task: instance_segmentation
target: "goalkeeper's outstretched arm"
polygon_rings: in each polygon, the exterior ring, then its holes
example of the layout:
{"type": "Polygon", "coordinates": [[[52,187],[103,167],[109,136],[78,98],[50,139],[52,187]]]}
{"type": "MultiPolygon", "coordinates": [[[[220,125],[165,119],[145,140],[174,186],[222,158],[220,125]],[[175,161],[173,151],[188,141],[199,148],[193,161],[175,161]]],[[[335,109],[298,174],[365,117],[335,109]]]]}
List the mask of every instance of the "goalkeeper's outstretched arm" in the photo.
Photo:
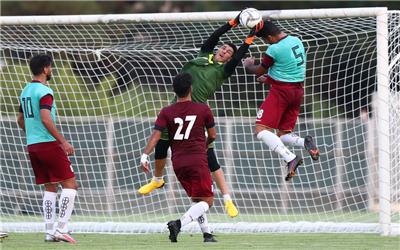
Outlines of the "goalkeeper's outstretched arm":
{"type": "Polygon", "coordinates": [[[256,36],[255,34],[260,30],[262,29],[264,24],[262,20],[259,24],[258,24],[252,29],[250,31],[243,43],[233,56],[231,60],[225,64],[224,68],[225,78],[227,78],[233,74],[235,70],[236,67],[246,54],[250,46],[254,40],[256,36]]]}
{"type": "Polygon", "coordinates": [[[239,20],[240,12],[239,15],[225,24],[220,27],[212,33],[210,37],[205,41],[201,47],[201,52],[206,53],[214,52],[213,51],[218,42],[220,37],[232,28],[237,26],[239,22],[239,20]]]}

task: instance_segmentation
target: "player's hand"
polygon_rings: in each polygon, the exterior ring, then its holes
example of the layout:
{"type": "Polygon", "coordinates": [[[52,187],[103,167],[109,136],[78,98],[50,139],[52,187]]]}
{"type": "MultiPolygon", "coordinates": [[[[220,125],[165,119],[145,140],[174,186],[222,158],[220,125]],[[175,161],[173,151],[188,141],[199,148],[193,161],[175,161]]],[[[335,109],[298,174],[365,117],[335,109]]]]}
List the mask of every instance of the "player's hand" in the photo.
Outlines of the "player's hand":
{"type": "Polygon", "coordinates": [[[73,155],[75,151],[73,147],[68,141],[65,141],[61,143],[61,146],[67,156],[72,155],[73,155]]]}
{"type": "Polygon", "coordinates": [[[240,22],[239,19],[241,14],[243,10],[242,10],[237,16],[229,21],[229,23],[232,27],[236,27],[239,23],[240,22]]]}
{"type": "Polygon", "coordinates": [[[149,165],[149,157],[148,155],[143,153],[141,157],[141,160],[140,161],[142,169],[146,174],[150,172],[149,165]]]}
{"type": "Polygon", "coordinates": [[[267,83],[267,77],[265,75],[261,75],[261,76],[257,78],[257,81],[261,83],[267,83]]]}
{"type": "Polygon", "coordinates": [[[262,19],[258,24],[251,29],[248,35],[245,40],[245,43],[250,45],[251,44],[252,44],[255,38],[257,33],[264,27],[264,22],[262,19]]]}
{"type": "Polygon", "coordinates": [[[243,65],[246,69],[247,68],[254,65],[255,63],[255,58],[253,57],[248,57],[244,59],[243,61],[243,65]]]}

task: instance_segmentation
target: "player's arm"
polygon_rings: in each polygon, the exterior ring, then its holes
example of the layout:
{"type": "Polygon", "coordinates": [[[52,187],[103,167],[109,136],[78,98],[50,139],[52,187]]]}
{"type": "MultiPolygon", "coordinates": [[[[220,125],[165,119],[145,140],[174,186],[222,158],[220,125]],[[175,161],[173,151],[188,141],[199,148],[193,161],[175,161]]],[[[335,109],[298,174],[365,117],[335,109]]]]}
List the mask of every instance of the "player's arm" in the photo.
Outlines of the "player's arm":
{"type": "Polygon", "coordinates": [[[224,69],[224,74],[225,78],[227,78],[233,74],[236,68],[241,61],[247,53],[250,46],[253,42],[256,36],[255,34],[263,28],[264,22],[262,21],[258,24],[252,29],[250,31],[243,43],[233,56],[231,60],[225,64],[224,69]]]}
{"type": "Polygon", "coordinates": [[[255,74],[258,76],[260,76],[266,73],[267,73],[268,69],[273,65],[274,61],[272,57],[267,54],[264,54],[263,58],[261,63],[256,65],[253,57],[246,58],[243,63],[243,64],[245,68],[248,73],[255,74]]]}
{"type": "Polygon", "coordinates": [[[162,132],[167,126],[167,119],[163,108],[158,115],[157,119],[156,119],[152,135],[151,135],[141,157],[140,164],[141,162],[142,170],[146,173],[150,172],[149,165],[149,154],[152,152],[156,145],[159,140],[160,140],[162,132]]]}
{"type": "Polygon", "coordinates": [[[213,114],[210,108],[206,104],[204,115],[205,113],[205,126],[207,131],[207,135],[206,144],[207,146],[214,141],[215,141],[217,135],[216,132],[214,118],[213,114]]]}
{"type": "Polygon", "coordinates": [[[149,168],[149,155],[153,150],[160,139],[161,137],[161,130],[155,129],[154,129],[152,134],[145,148],[141,157],[141,164],[142,168],[145,173],[149,173],[150,169],[149,168]]]}
{"type": "Polygon", "coordinates": [[[213,128],[207,128],[207,136],[206,145],[208,145],[215,141],[216,140],[216,136],[217,136],[215,127],[211,127],[213,128]]]}
{"type": "Polygon", "coordinates": [[[240,12],[238,16],[228,22],[220,27],[212,33],[210,37],[204,42],[200,49],[201,53],[212,53],[215,47],[219,41],[219,38],[233,27],[236,27],[239,23],[240,12]]]}
{"type": "Polygon", "coordinates": [[[19,112],[17,120],[17,122],[20,128],[24,131],[25,131],[25,125],[23,111],[21,106],[19,106],[19,112]]]}
{"type": "Polygon", "coordinates": [[[64,151],[67,155],[71,155],[74,153],[74,149],[72,145],[59,133],[51,117],[51,111],[53,99],[51,95],[47,95],[47,96],[41,98],[40,103],[40,114],[41,120],[43,124],[48,131],[61,145],[64,151]]]}

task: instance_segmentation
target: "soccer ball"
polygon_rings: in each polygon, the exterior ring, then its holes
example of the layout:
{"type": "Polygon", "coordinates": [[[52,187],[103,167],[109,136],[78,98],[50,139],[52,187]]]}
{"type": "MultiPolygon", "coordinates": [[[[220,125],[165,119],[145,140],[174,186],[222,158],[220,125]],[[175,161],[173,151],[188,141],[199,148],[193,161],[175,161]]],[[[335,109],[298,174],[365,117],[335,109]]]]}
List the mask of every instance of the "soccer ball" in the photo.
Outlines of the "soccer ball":
{"type": "Polygon", "coordinates": [[[246,27],[250,29],[256,26],[262,19],[262,15],[257,9],[253,8],[247,8],[241,12],[239,19],[241,25],[246,27]]]}

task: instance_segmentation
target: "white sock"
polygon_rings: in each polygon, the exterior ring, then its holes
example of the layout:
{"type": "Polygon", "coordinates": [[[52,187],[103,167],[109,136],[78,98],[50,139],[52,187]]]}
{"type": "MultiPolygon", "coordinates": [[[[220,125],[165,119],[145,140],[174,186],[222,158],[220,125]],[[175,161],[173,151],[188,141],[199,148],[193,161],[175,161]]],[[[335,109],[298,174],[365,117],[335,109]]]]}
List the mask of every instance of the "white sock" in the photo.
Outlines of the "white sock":
{"type": "Polygon", "coordinates": [[[224,202],[231,200],[232,200],[230,194],[224,194],[223,196],[224,202]]]}
{"type": "Polygon", "coordinates": [[[153,180],[156,180],[154,181],[159,182],[163,180],[163,176],[159,177],[153,176],[153,180]]]}
{"type": "Polygon", "coordinates": [[[304,147],[304,138],[302,138],[297,135],[293,133],[289,133],[281,136],[280,139],[285,145],[288,145],[294,147],[304,147]]]}
{"type": "Polygon", "coordinates": [[[57,227],[58,230],[62,232],[66,232],[67,230],[67,224],[71,216],[74,205],[74,202],[77,191],[74,189],[70,189],[64,188],[62,190],[59,202],[59,219],[57,227]]]}
{"type": "Polygon", "coordinates": [[[204,233],[208,233],[210,234],[211,232],[209,227],[208,220],[205,212],[204,214],[197,218],[197,220],[202,232],[204,233]]]}
{"type": "Polygon", "coordinates": [[[200,201],[189,208],[189,209],[181,218],[181,227],[188,224],[193,221],[200,217],[202,215],[209,209],[209,205],[205,202],[204,201],[200,201]]]}
{"type": "Polygon", "coordinates": [[[262,141],[267,145],[268,145],[271,150],[279,154],[283,157],[286,162],[289,162],[295,158],[296,156],[284,146],[283,142],[280,140],[278,136],[271,132],[267,130],[263,130],[257,134],[257,138],[262,141]]]}
{"type": "Polygon", "coordinates": [[[49,234],[53,234],[54,232],[54,225],[56,214],[56,209],[55,209],[57,193],[45,191],[44,193],[43,202],[43,212],[45,224],[45,232],[49,234]]]}

